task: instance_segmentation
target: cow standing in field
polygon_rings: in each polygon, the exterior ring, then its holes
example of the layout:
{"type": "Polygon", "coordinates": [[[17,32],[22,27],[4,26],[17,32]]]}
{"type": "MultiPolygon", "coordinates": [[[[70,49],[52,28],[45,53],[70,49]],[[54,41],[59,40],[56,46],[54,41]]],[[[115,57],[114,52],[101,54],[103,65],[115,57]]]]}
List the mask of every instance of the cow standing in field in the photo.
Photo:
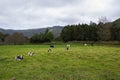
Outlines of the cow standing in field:
{"type": "Polygon", "coordinates": [[[70,44],[67,44],[66,47],[67,52],[68,51],[70,47],[70,44]]]}
{"type": "Polygon", "coordinates": [[[34,52],[28,52],[28,56],[33,56],[34,54],[34,52]]]}
{"type": "Polygon", "coordinates": [[[54,48],[54,45],[50,45],[50,48],[48,49],[48,53],[52,52],[52,48],[54,48]]]}
{"type": "Polygon", "coordinates": [[[23,56],[22,55],[20,56],[15,56],[15,60],[20,60],[18,61],[23,60],[23,56]]]}

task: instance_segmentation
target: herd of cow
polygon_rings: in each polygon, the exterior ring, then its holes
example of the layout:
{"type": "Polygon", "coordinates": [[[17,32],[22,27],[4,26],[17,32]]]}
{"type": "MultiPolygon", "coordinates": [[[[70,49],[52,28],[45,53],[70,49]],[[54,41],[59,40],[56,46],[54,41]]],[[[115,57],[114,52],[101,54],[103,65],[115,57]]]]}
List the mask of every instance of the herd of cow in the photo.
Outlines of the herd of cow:
{"type": "MultiPolygon", "coordinates": [[[[15,55],[15,60],[19,60],[19,61],[24,59],[22,55],[18,56],[20,55],[16,56],[15,55]]],[[[28,56],[32,56],[36,53],[33,52],[28,52],[28,56]]]]}
{"type": "MultiPolygon", "coordinates": [[[[24,59],[22,55],[21,56],[19,55],[17,56],[15,56],[15,60],[19,60],[19,61],[24,59]]],[[[51,53],[52,52],[52,48],[54,48],[54,45],[50,45],[49,50],[48,48],[48,53],[51,53]]],[[[67,43],[66,47],[67,52],[71,46],[72,45],[68,44],[67,43]]],[[[33,52],[28,52],[28,56],[32,56],[36,53],[33,52]]],[[[87,44],[85,43],[82,45],[87,46],[87,44]]],[[[93,46],[93,43],[91,43],[91,46],[93,46]]]]}
{"type": "MultiPolygon", "coordinates": [[[[24,55],[17,55],[19,56],[15,56],[15,60],[16,60],[20,61],[24,59],[23,56],[24,55]]],[[[52,48],[54,48],[54,45],[50,45],[50,48],[48,49],[48,53],[51,53],[52,52],[52,48]]],[[[36,53],[33,52],[28,52],[28,56],[32,56],[36,53]]],[[[70,47],[70,44],[67,44],[66,49],[68,51],[70,47]]]]}

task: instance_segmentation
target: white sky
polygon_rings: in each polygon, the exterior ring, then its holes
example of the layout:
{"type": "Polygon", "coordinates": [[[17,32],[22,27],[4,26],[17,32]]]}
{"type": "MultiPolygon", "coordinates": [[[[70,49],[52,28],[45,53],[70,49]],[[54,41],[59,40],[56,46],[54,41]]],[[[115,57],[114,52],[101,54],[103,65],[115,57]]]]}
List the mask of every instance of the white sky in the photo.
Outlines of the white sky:
{"type": "Polygon", "coordinates": [[[108,20],[112,21],[118,18],[120,18],[120,0],[0,0],[0,28],[9,29],[26,29],[39,28],[56,26],[58,25],[63,26],[69,24],[85,23],[89,23],[90,21],[97,22],[100,17],[107,17],[108,20]]]}

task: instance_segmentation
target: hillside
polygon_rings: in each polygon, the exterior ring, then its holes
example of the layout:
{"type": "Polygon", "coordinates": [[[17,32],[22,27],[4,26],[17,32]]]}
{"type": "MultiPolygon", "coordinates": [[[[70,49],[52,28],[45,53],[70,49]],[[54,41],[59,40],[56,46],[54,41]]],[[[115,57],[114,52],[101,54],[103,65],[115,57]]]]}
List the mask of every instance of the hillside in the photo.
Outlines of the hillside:
{"type": "Polygon", "coordinates": [[[120,27],[120,18],[118,19],[113,22],[112,21],[112,26],[119,27],[120,27]]]}
{"type": "MultiPolygon", "coordinates": [[[[16,32],[22,33],[23,34],[28,37],[30,37],[35,34],[38,33],[42,33],[47,29],[45,28],[39,28],[37,29],[31,29],[23,30],[19,30],[5,29],[0,29],[0,32],[5,33],[12,34],[16,32]]],[[[47,27],[51,32],[52,30],[53,35],[56,37],[60,35],[61,31],[63,28],[62,26],[55,26],[51,27],[47,27]]]]}

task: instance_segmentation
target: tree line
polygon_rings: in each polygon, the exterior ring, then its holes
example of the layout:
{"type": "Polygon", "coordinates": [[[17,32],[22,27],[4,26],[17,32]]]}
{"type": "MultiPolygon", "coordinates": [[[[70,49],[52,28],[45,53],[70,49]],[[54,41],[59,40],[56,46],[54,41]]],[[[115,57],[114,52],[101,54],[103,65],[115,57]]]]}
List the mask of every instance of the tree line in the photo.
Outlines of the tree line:
{"type": "Polygon", "coordinates": [[[43,33],[35,34],[31,37],[29,38],[25,36],[21,33],[16,32],[10,35],[8,34],[4,34],[0,32],[0,44],[9,44],[18,45],[19,43],[19,45],[23,44],[32,43],[37,43],[50,42],[54,39],[54,37],[52,33],[52,32],[49,31],[49,29],[45,29],[47,30],[43,33]]]}
{"type": "Polygon", "coordinates": [[[0,44],[13,44],[15,45],[20,44],[33,43],[37,43],[52,42],[54,40],[61,41],[61,40],[65,42],[72,41],[120,41],[120,19],[115,20],[117,21],[111,22],[101,21],[97,24],[93,22],[90,22],[90,24],[83,24],[69,25],[65,26],[62,30],[60,35],[58,37],[54,38],[53,33],[48,29],[43,33],[35,34],[31,37],[29,38],[25,36],[21,33],[16,32],[16,33],[9,35],[11,34],[4,34],[0,32],[0,44]]]}
{"type": "Polygon", "coordinates": [[[61,37],[64,42],[71,41],[120,41],[120,19],[117,20],[112,23],[113,22],[109,22],[103,23],[105,22],[100,22],[97,24],[93,22],[92,21],[89,25],[87,24],[82,24],[72,25],[68,25],[64,27],[61,33],[61,37]]]}
{"type": "Polygon", "coordinates": [[[54,39],[53,33],[50,31],[48,30],[50,29],[45,29],[47,30],[43,33],[33,35],[30,39],[30,42],[33,43],[37,43],[50,42],[54,39]]]}

